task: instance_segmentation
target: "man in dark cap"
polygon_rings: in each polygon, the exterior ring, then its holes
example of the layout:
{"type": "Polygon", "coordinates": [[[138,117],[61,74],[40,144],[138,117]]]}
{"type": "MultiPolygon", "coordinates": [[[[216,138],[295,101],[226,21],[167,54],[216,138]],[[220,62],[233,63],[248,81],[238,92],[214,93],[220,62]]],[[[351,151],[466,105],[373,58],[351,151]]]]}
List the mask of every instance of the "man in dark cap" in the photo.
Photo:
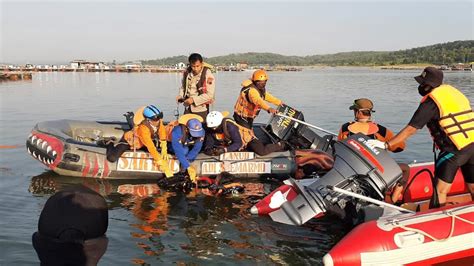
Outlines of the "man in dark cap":
{"type": "Polygon", "coordinates": [[[40,215],[38,226],[38,231],[34,233],[32,238],[33,244],[42,265],[96,265],[106,250],[108,240],[105,235],[108,225],[108,210],[106,201],[100,194],[84,186],[75,186],[56,193],[48,199],[40,215]]]}
{"type": "Polygon", "coordinates": [[[399,143],[404,141],[426,125],[434,141],[436,148],[440,151],[435,161],[435,176],[437,181],[436,187],[439,204],[443,206],[446,202],[446,198],[457,171],[460,167],[473,199],[474,197],[474,113],[468,99],[462,92],[451,86],[443,83],[443,72],[433,67],[426,67],[420,75],[414,78],[419,83],[418,92],[423,97],[419,106],[407,126],[400,131],[395,137],[386,142],[375,140],[368,141],[369,146],[381,148],[388,148],[399,143]]]}

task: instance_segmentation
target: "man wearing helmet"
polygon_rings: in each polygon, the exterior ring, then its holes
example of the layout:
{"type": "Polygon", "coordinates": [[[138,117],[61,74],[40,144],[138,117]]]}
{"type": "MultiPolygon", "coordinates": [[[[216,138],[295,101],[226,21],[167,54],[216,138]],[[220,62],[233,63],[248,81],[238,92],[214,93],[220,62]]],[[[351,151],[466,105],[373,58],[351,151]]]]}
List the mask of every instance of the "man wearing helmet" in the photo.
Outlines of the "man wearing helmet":
{"type": "MultiPolygon", "coordinates": [[[[134,126],[133,129],[125,133],[120,142],[116,146],[112,143],[107,144],[107,159],[111,162],[116,162],[123,153],[128,150],[133,150],[140,149],[145,146],[153,158],[155,163],[159,165],[161,170],[165,173],[166,177],[170,177],[173,176],[173,172],[169,168],[167,162],[168,158],[166,136],[165,128],[162,121],[163,114],[155,105],[149,105],[144,108],[142,112],[143,116],[143,120],[142,121],[135,119],[138,125],[134,126]],[[158,151],[153,140],[158,140],[160,144],[161,154],[158,151]]],[[[140,113],[135,116],[140,117],[140,113]]]]}
{"type": "Polygon", "coordinates": [[[231,118],[225,118],[227,112],[222,113],[217,111],[212,111],[207,115],[206,120],[207,126],[210,130],[207,132],[206,141],[204,147],[204,152],[208,155],[218,155],[227,152],[241,151],[247,147],[259,155],[263,156],[276,151],[282,151],[284,148],[282,143],[270,144],[264,144],[254,136],[253,130],[242,126],[238,124],[231,118]]]}
{"type": "Polygon", "coordinates": [[[242,83],[243,88],[242,88],[234,108],[234,113],[233,117],[238,124],[247,128],[252,128],[253,122],[262,108],[272,114],[278,113],[276,109],[270,107],[266,102],[279,106],[283,104],[281,100],[275,97],[266,91],[266,84],[268,80],[268,76],[266,72],[260,69],[255,71],[252,76],[252,80],[247,80],[242,83]]]}
{"type": "Polygon", "coordinates": [[[215,79],[209,67],[204,64],[201,54],[194,53],[189,56],[189,66],[184,72],[182,80],[182,84],[179,90],[179,95],[175,98],[178,103],[182,102],[185,107],[185,115],[190,113],[199,115],[204,120],[209,111],[209,105],[213,103],[214,99],[215,85],[215,79]]]}

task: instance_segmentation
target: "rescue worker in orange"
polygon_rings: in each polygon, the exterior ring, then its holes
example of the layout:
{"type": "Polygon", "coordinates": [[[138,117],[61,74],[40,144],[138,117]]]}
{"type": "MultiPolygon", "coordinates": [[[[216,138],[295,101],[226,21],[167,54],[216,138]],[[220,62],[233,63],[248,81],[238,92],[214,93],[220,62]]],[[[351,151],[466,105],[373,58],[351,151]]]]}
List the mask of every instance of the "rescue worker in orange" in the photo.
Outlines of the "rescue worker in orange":
{"type": "Polygon", "coordinates": [[[148,105],[143,110],[143,114],[144,120],[131,130],[126,132],[119,143],[115,145],[112,143],[107,144],[107,160],[111,162],[116,162],[125,151],[140,149],[144,146],[152,156],[154,161],[166,175],[166,177],[172,177],[173,173],[168,166],[168,157],[165,127],[162,122],[163,114],[155,105],[148,105]],[[155,145],[154,140],[160,141],[161,155],[158,151],[155,145]]]}
{"type": "MultiPolygon", "coordinates": [[[[394,137],[393,132],[385,127],[372,121],[372,113],[374,113],[373,107],[373,103],[370,99],[364,98],[356,99],[349,109],[354,111],[354,121],[345,123],[341,128],[338,135],[338,141],[343,140],[352,135],[358,133],[363,134],[371,138],[385,142],[394,137]]],[[[408,165],[400,162],[399,165],[402,170],[403,176],[397,183],[392,194],[392,201],[395,203],[399,198],[403,190],[403,187],[406,183],[409,176],[410,170],[408,165]]],[[[406,145],[405,142],[400,142],[402,143],[390,147],[389,150],[395,153],[403,151],[406,145]]]]}
{"type": "Polygon", "coordinates": [[[468,98],[461,92],[452,86],[447,84],[443,84],[443,72],[433,67],[426,67],[420,75],[414,78],[419,83],[418,92],[422,97],[421,102],[410,121],[400,132],[391,139],[387,141],[371,140],[367,143],[371,146],[384,149],[398,145],[413,135],[420,129],[427,125],[436,147],[440,151],[435,160],[435,173],[437,194],[439,203],[442,206],[446,204],[446,199],[457,171],[461,168],[462,173],[473,198],[474,198],[474,113],[468,98]]]}
{"type": "Polygon", "coordinates": [[[183,104],[185,106],[185,110],[184,114],[192,113],[201,116],[203,120],[209,112],[209,105],[213,103],[215,98],[215,79],[208,65],[204,63],[201,54],[193,53],[188,57],[189,67],[184,71],[181,85],[178,96],[176,97],[176,101],[183,104]]]}
{"type": "MultiPolygon", "coordinates": [[[[349,107],[349,109],[354,111],[354,121],[345,123],[341,128],[338,135],[338,140],[344,140],[349,136],[355,134],[360,133],[375,139],[386,142],[391,139],[394,135],[392,131],[383,126],[372,121],[372,113],[376,111],[373,108],[373,102],[370,100],[365,98],[355,99],[354,104],[349,107]]],[[[404,150],[405,146],[405,142],[401,142],[400,144],[395,146],[391,146],[389,150],[393,152],[400,152],[404,150]]]]}
{"type": "Polygon", "coordinates": [[[252,128],[253,122],[262,108],[269,113],[276,114],[277,110],[269,106],[266,102],[279,106],[283,104],[283,102],[266,91],[266,84],[269,78],[265,70],[256,70],[253,74],[251,80],[246,80],[242,83],[242,87],[240,94],[234,107],[234,112],[233,119],[240,125],[248,128],[252,128]]]}

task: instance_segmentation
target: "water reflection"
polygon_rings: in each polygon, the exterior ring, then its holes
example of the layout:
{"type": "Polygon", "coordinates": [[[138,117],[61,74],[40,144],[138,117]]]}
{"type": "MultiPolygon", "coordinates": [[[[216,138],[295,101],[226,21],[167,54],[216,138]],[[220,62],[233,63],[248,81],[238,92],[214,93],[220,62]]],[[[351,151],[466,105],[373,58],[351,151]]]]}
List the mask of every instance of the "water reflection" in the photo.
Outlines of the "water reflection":
{"type": "Polygon", "coordinates": [[[107,180],[59,176],[50,171],[31,178],[29,192],[36,196],[50,195],[71,185],[80,183],[98,192],[106,198],[111,214],[115,211],[126,211],[130,216],[120,214],[120,219],[124,219],[128,225],[128,231],[119,230],[109,226],[109,237],[122,239],[129,234],[137,249],[125,251],[131,263],[140,265],[161,262],[203,263],[208,261],[228,263],[229,258],[242,263],[285,263],[321,264],[320,258],[348,231],[344,226],[329,218],[309,223],[303,227],[294,227],[275,223],[267,218],[250,216],[248,210],[251,206],[275,188],[278,184],[261,182],[257,180],[243,183],[246,191],[239,195],[214,196],[199,190],[195,190],[188,194],[163,191],[151,180],[107,180]]]}

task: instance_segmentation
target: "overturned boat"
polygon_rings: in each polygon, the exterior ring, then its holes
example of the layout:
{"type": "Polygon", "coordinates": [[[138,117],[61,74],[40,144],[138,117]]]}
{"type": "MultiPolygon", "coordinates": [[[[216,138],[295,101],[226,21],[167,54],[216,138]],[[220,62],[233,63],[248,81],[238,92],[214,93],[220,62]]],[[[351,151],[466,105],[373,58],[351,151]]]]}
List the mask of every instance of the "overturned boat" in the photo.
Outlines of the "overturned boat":
{"type": "MultiPolygon", "coordinates": [[[[153,163],[153,159],[148,152],[140,150],[126,152],[114,163],[107,161],[106,156],[106,148],[99,145],[102,140],[121,139],[124,133],[132,128],[128,122],[61,120],[39,122],[33,129],[26,142],[26,147],[29,154],[47,167],[60,175],[86,177],[116,179],[152,178],[161,179],[164,175],[157,165],[153,163]]],[[[259,156],[252,152],[230,152],[217,156],[210,156],[200,153],[194,163],[200,176],[213,176],[226,172],[241,177],[255,177],[268,176],[285,179],[296,174],[298,170],[297,162],[303,159],[298,154],[310,154],[312,158],[308,161],[325,172],[332,166],[331,147],[331,136],[320,136],[306,126],[286,118],[273,116],[267,124],[254,124],[255,135],[266,144],[280,140],[285,140],[295,149],[312,149],[308,151],[299,153],[294,151],[275,152],[265,156],[259,156]],[[329,156],[330,162],[325,162],[329,156]]],[[[288,106],[282,106],[278,111],[288,116],[304,120],[302,113],[288,106]]],[[[179,163],[175,157],[168,161],[170,169],[176,173],[179,171],[179,163]]]]}

